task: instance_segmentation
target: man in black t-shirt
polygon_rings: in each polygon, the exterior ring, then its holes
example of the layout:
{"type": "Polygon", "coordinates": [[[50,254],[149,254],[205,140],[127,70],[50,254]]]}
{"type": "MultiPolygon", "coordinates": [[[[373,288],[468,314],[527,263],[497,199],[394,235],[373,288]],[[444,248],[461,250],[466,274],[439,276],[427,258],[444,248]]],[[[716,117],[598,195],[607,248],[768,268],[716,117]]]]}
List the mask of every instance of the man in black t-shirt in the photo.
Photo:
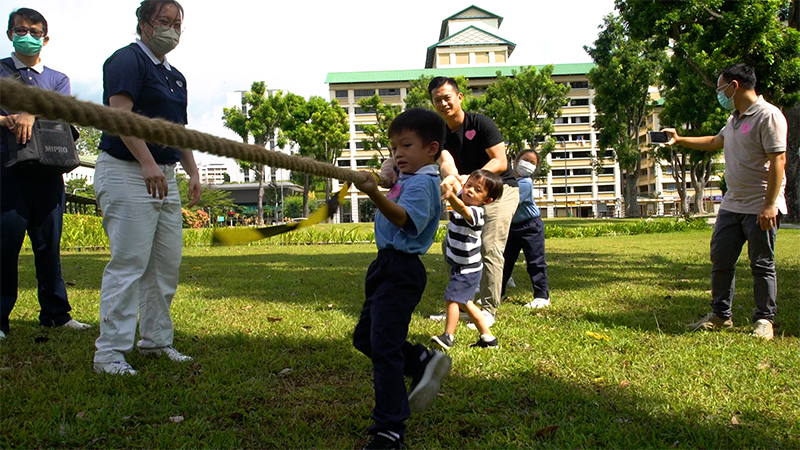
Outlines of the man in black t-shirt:
{"type": "Polygon", "coordinates": [[[463,96],[453,78],[437,77],[430,82],[428,89],[435,109],[447,123],[448,131],[440,163],[442,174],[446,177],[455,177],[461,184],[465,183],[470,173],[477,169],[483,169],[496,173],[502,178],[504,185],[503,193],[499,200],[485,206],[485,224],[482,231],[482,253],[484,260],[484,267],[480,290],[480,297],[484,312],[492,323],[501,300],[504,251],[512,218],[519,202],[519,192],[516,180],[506,155],[506,149],[503,138],[494,122],[489,118],[480,114],[462,111],[461,104],[463,96]]]}

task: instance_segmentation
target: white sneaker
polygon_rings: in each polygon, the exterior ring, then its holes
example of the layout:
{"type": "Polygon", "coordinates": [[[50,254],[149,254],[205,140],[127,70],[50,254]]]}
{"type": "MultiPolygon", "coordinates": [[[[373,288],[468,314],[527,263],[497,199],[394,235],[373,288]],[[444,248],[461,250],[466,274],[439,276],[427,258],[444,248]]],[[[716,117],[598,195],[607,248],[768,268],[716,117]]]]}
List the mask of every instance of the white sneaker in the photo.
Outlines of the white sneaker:
{"type": "Polygon", "coordinates": [[[70,319],[69,321],[60,326],[61,327],[69,329],[78,330],[85,330],[91,328],[91,325],[79,322],[73,319],[70,319]]]}
{"type": "MultiPolygon", "coordinates": [[[[447,320],[446,319],[446,313],[440,313],[442,314],[437,314],[429,316],[429,319],[435,321],[439,322],[447,320]]],[[[469,315],[465,312],[464,311],[460,311],[459,318],[459,320],[466,322],[470,321],[469,315]]]]}
{"type": "Polygon", "coordinates": [[[96,373],[101,374],[106,373],[116,375],[136,375],[137,372],[125,361],[117,361],[106,363],[100,363],[96,362],[93,364],[93,368],[96,373]]]}
{"type": "Polygon", "coordinates": [[[184,362],[193,361],[193,358],[183,354],[179,352],[171,346],[166,347],[149,349],[139,348],[139,352],[144,355],[152,355],[156,356],[165,355],[171,360],[175,362],[184,362]]]}
{"type": "Polygon", "coordinates": [[[535,298],[533,301],[526,304],[524,306],[528,308],[532,308],[535,309],[549,307],[551,303],[550,299],[549,298],[545,299],[546,298],[535,298]]]}
{"type": "Polygon", "coordinates": [[[0,340],[2,340],[6,338],[6,336],[4,332],[0,331],[0,340]]]}
{"type": "MultiPolygon", "coordinates": [[[[489,327],[493,326],[495,322],[496,321],[494,316],[486,310],[481,310],[481,312],[484,316],[486,320],[486,326],[489,327]]],[[[477,329],[477,327],[474,323],[471,323],[467,324],[468,329],[469,328],[475,330],[477,329]]]]}
{"type": "Polygon", "coordinates": [[[512,276],[508,281],[506,285],[508,287],[516,287],[516,284],[512,276]]]}

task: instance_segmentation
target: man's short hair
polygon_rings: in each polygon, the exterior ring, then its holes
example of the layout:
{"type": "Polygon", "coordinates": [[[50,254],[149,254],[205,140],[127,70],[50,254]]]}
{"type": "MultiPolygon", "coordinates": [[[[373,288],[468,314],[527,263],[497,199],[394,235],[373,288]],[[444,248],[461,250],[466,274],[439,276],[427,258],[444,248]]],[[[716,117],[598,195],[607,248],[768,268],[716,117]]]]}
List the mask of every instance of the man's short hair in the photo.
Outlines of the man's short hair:
{"type": "Polygon", "coordinates": [[[482,183],[484,188],[487,193],[487,197],[490,198],[494,201],[499,200],[503,193],[504,186],[501,177],[493,172],[482,169],[477,169],[471,173],[469,178],[473,178],[478,182],[482,183]]]}
{"type": "Polygon", "coordinates": [[[20,8],[9,14],[8,29],[10,31],[14,27],[15,17],[19,17],[33,24],[41,23],[44,36],[47,36],[48,28],[47,22],[43,15],[37,11],[29,8],[20,8]]]}
{"type": "Polygon", "coordinates": [[[431,91],[440,87],[448,83],[453,89],[456,94],[460,93],[457,81],[453,78],[449,77],[438,76],[431,80],[428,86],[428,91],[429,95],[432,99],[431,91]]]}
{"type": "Polygon", "coordinates": [[[736,80],[740,86],[746,89],[754,89],[757,82],[757,78],[753,68],[743,63],[739,63],[730,65],[722,70],[721,74],[724,79],[729,82],[736,80]]]}
{"type": "Polygon", "coordinates": [[[389,127],[388,134],[390,138],[394,135],[403,131],[411,131],[417,134],[424,144],[429,144],[433,142],[438,142],[440,148],[433,159],[438,159],[444,146],[446,124],[442,118],[435,112],[421,108],[411,108],[397,116],[391,123],[389,127]]]}

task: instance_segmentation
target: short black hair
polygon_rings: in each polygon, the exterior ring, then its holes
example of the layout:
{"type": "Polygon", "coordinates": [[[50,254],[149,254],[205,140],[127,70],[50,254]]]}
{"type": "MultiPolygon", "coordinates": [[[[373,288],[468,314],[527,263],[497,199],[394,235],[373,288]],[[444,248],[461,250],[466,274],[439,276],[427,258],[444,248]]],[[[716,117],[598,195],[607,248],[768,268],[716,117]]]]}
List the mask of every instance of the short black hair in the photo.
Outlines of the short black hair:
{"type": "Polygon", "coordinates": [[[454,78],[448,77],[438,76],[431,80],[428,86],[428,91],[429,95],[432,99],[431,91],[438,88],[444,86],[442,85],[449,84],[453,88],[456,94],[461,93],[457,82],[454,78]]]}
{"type": "Polygon", "coordinates": [[[482,169],[477,169],[471,173],[469,178],[473,178],[478,182],[482,183],[487,193],[487,197],[492,199],[494,201],[499,200],[502,195],[504,187],[500,176],[490,171],[482,169]]]}
{"type": "Polygon", "coordinates": [[[421,108],[411,108],[398,115],[391,123],[388,130],[389,137],[406,130],[416,133],[423,142],[423,144],[429,144],[433,142],[438,142],[439,149],[434,158],[436,161],[440,156],[444,145],[446,124],[442,118],[435,112],[421,108]]]}
{"type": "Polygon", "coordinates": [[[136,12],[137,20],[136,33],[141,37],[141,29],[139,25],[139,21],[149,22],[154,13],[160,13],[166,4],[174,4],[178,9],[182,21],[184,14],[184,9],[176,0],[143,0],[136,12]]]}
{"type": "Polygon", "coordinates": [[[44,36],[47,36],[48,30],[47,22],[43,15],[37,11],[29,8],[20,8],[9,14],[8,28],[9,32],[14,26],[14,19],[18,16],[32,24],[41,23],[44,36]]]}
{"type": "Polygon", "coordinates": [[[746,89],[754,89],[757,82],[757,78],[753,68],[743,63],[737,63],[726,67],[722,70],[721,74],[724,79],[729,82],[736,81],[738,82],[740,86],[746,89]]]}

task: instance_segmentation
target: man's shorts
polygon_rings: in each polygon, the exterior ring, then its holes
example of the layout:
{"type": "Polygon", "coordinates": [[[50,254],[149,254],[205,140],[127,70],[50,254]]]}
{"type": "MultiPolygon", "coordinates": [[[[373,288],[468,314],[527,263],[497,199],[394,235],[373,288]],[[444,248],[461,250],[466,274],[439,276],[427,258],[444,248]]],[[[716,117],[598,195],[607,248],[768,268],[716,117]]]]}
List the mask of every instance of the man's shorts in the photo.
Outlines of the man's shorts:
{"type": "Polygon", "coordinates": [[[474,300],[475,292],[480,283],[482,272],[481,270],[465,274],[460,272],[460,267],[451,266],[450,276],[450,280],[445,292],[444,297],[445,301],[452,301],[457,303],[466,305],[468,301],[474,300]]]}

